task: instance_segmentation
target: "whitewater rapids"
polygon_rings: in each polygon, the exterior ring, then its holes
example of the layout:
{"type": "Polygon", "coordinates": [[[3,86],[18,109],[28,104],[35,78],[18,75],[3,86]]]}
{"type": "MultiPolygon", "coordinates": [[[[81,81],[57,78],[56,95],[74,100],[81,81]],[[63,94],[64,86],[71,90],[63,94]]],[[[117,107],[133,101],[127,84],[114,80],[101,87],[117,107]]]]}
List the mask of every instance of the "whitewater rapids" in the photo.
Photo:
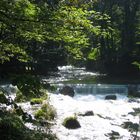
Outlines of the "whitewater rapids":
{"type": "MultiPolygon", "coordinates": [[[[56,108],[57,112],[56,124],[52,127],[52,131],[56,134],[59,139],[60,140],[108,140],[110,139],[108,135],[107,134],[112,132],[113,131],[117,132],[120,134],[119,139],[122,140],[132,140],[133,138],[131,134],[133,134],[120,126],[125,122],[129,121],[135,123],[139,123],[139,116],[134,116],[128,113],[133,112],[134,112],[133,108],[139,108],[140,106],[140,100],[137,99],[137,102],[129,102],[127,97],[125,96],[127,95],[117,95],[117,100],[104,100],[105,95],[91,95],[93,94],[84,95],[76,94],[74,98],[73,98],[59,94],[50,94],[50,101],[52,105],[56,108]],[[81,128],[72,130],[73,129],[68,129],[66,128],[62,125],[63,121],[66,117],[73,116],[76,115],[81,126],[81,128]],[[94,112],[94,116],[78,116],[78,113],[83,113],[87,111],[92,111],[94,112]]],[[[140,135],[140,132],[137,134],[140,135]]]]}

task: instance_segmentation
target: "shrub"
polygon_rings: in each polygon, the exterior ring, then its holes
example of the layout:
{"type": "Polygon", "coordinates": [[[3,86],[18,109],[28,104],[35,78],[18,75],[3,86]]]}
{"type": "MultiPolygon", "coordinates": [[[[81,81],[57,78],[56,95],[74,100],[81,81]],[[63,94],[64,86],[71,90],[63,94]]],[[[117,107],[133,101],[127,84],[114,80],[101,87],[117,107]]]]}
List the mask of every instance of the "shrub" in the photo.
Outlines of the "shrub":
{"type": "Polygon", "coordinates": [[[35,130],[31,130],[25,126],[21,119],[16,115],[7,111],[3,110],[0,109],[0,139],[3,140],[44,140],[46,138],[50,140],[55,140],[56,138],[56,136],[50,133],[47,134],[41,131],[35,130]]]}
{"type": "Polygon", "coordinates": [[[42,104],[43,103],[43,99],[41,98],[32,98],[30,102],[31,105],[38,104],[42,104]]]}
{"type": "Polygon", "coordinates": [[[4,111],[0,111],[0,136],[2,140],[19,140],[19,139],[21,140],[30,139],[28,132],[29,129],[27,128],[26,127],[20,119],[19,117],[14,114],[4,111]]]}
{"type": "Polygon", "coordinates": [[[23,95],[21,91],[17,90],[15,100],[15,102],[25,102],[27,100],[26,96],[23,95]]]}
{"type": "Polygon", "coordinates": [[[47,104],[43,104],[45,105],[42,105],[41,109],[40,109],[35,113],[35,117],[36,119],[40,119],[53,120],[56,114],[55,110],[54,109],[51,105],[47,104]]]}
{"type": "Polygon", "coordinates": [[[69,129],[76,129],[81,127],[79,121],[78,123],[77,117],[73,116],[75,117],[72,116],[70,117],[65,118],[62,124],[64,124],[62,125],[69,129]]]}
{"type": "Polygon", "coordinates": [[[39,78],[35,76],[27,74],[21,76],[17,76],[13,79],[12,83],[13,85],[17,85],[18,88],[24,96],[29,97],[40,97],[42,94],[42,92],[40,91],[43,87],[41,83],[39,78]]]}
{"type": "Polygon", "coordinates": [[[38,77],[31,75],[24,75],[20,76],[16,76],[16,78],[14,78],[12,82],[14,82],[11,84],[16,85],[17,85],[18,91],[17,89],[15,101],[17,102],[21,102],[28,101],[32,98],[38,98],[43,97],[41,98],[46,99],[48,98],[47,91],[48,90],[44,89],[43,85],[38,77]]]}
{"type": "Polygon", "coordinates": [[[0,91],[0,103],[7,104],[8,103],[8,99],[6,97],[3,92],[0,91]]]}

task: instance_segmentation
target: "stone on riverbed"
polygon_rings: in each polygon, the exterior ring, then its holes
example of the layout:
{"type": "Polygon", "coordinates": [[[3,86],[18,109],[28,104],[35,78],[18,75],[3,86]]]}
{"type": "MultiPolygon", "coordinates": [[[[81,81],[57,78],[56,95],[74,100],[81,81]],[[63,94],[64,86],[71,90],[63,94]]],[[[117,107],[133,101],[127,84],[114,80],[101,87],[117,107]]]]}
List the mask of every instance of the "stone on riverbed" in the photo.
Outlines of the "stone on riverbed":
{"type": "Polygon", "coordinates": [[[109,139],[114,140],[119,139],[120,138],[120,134],[117,132],[112,130],[111,133],[106,134],[104,135],[109,136],[109,139]]]}
{"type": "Polygon", "coordinates": [[[138,100],[135,98],[131,98],[127,101],[130,103],[134,103],[135,102],[136,103],[140,103],[140,100],[138,100]]]}
{"type": "Polygon", "coordinates": [[[73,97],[75,93],[73,88],[69,86],[66,86],[62,88],[62,90],[61,88],[59,92],[64,95],[67,95],[73,97]]]}
{"type": "Polygon", "coordinates": [[[137,123],[135,123],[128,121],[126,122],[124,122],[121,126],[126,129],[127,129],[131,132],[137,132],[139,128],[139,124],[137,123]]]}
{"type": "Polygon", "coordinates": [[[105,98],[105,100],[116,100],[117,98],[117,96],[115,95],[107,95],[105,98]]]}
{"type": "Polygon", "coordinates": [[[87,111],[83,113],[79,113],[78,115],[81,116],[94,116],[94,115],[93,111],[87,111]]]}

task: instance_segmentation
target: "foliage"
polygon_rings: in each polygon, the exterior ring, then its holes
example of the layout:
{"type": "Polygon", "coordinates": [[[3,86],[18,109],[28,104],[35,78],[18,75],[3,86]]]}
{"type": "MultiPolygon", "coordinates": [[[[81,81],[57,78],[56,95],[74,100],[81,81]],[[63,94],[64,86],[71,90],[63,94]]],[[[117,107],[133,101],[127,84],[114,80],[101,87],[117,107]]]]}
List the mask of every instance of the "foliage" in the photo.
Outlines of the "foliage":
{"type": "Polygon", "coordinates": [[[41,82],[44,89],[51,91],[56,91],[57,89],[58,88],[54,85],[52,85],[46,82],[47,81],[43,81],[41,82]]]}
{"type": "MultiPolygon", "coordinates": [[[[37,120],[33,120],[31,115],[24,111],[23,111],[21,107],[16,104],[13,100],[8,100],[8,97],[3,96],[4,94],[0,90],[2,102],[3,103],[6,105],[0,107],[0,133],[1,139],[6,140],[19,140],[17,139],[26,140],[41,140],[47,138],[51,140],[57,139],[56,138],[56,136],[49,132],[47,134],[40,130],[32,130],[28,128],[25,126],[25,122],[34,123],[32,122],[37,122],[37,120]],[[7,107],[9,105],[11,105],[10,111],[7,107]],[[6,102],[4,102],[5,100],[6,98],[6,102]]],[[[43,105],[42,109],[44,109],[45,110],[43,105]]],[[[49,129],[47,126],[46,130],[46,132],[48,128],[49,129]]]]}
{"type": "Polygon", "coordinates": [[[100,26],[101,32],[100,31],[100,35],[95,41],[92,35],[91,42],[92,48],[89,52],[89,57],[86,62],[86,63],[88,67],[87,68],[112,75],[123,76],[121,75],[126,75],[126,76],[139,73],[139,67],[138,63],[136,64],[140,60],[139,56],[140,52],[138,43],[139,26],[139,20],[140,16],[139,11],[139,7],[140,1],[138,0],[133,0],[125,1],[127,0],[117,1],[107,0],[103,1],[97,1],[93,4],[92,8],[93,8],[101,13],[101,18],[98,18],[95,20],[97,25],[100,26]],[[98,48],[99,53],[95,53],[97,52],[96,48],[98,48]]]}
{"type": "Polygon", "coordinates": [[[43,119],[49,120],[53,120],[56,115],[56,113],[53,107],[49,104],[43,104],[41,108],[41,109],[38,110],[35,114],[35,118],[38,119],[42,119],[45,120],[43,119]]]}
{"type": "Polygon", "coordinates": [[[131,63],[136,66],[140,69],[140,63],[135,61],[136,62],[131,63]]]}
{"type": "MultiPolygon", "coordinates": [[[[25,97],[41,97],[39,96],[43,95],[45,94],[40,90],[42,89],[42,85],[40,79],[38,77],[31,75],[29,75],[25,74],[27,75],[18,76],[14,77],[13,82],[12,84],[15,85],[17,85],[17,87],[20,91],[25,97]]],[[[18,93],[19,95],[21,94],[19,93],[18,93]]]]}
{"type": "Polygon", "coordinates": [[[81,127],[78,121],[76,116],[72,117],[74,116],[69,117],[65,118],[62,124],[64,124],[62,125],[69,129],[73,129],[80,128],[81,127]]]}
{"type": "Polygon", "coordinates": [[[65,54],[64,56],[68,55],[76,59],[83,59],[83,53],[81,50],[89,45],[89,38],[88,33],[94,32],[96,35],[98,31],[98,27],[92,25],[90,17],[96,11],[90,11],[80,3],[79,8],[75,2],[71,5],[65,1],[53,2],[49,2],[44,0],[41,2],[25,0],[21,0],[17,1],[14,0],[7,2],[3,0],[0,3],[0,11],[1,19],[0,23],[1,35],[2,37],[0,38],[1,46],[0,55],[1,53],[1,63],[5,63],[8,61],[13,61],[17,60],[20,61],[25,62],[22,69],[26,72],[25,67],[31,68],[32,69],[27,71],[37,72],[38,69],[42,70],[43,65],[50,65],[46,68],[48,72],[51,68],[58,66],[56,65],[62,61],[63,54],[59,55],[61,50],[63,50],[65,54]],[[57,56],[52,58],[52,55],[57,56]]]}
{"type": "Polygon", "coordinates": [[[25,126],[18,116],[9,112],[2,110],[0,110],[0,133],[1,139],[6,140],[20,140],[18,139],[25,140],[41,140],[46,137],[47,137],[47,135],[42,133],[43,132],[39,132],[35,130],[31,130],[25,126]]]}
{"type": "MultiPolygon", "coordinates": [[[[8,60],[9,61],[11,57],[16,57],[18,60],[23,61],[27,61],[28,59],[27,52],[26,54],[25,47],[25,43],[24,45],[22,40],[21,42],[22,33],[20,33],[26,30],[27,30],[26,25],[26,23],[22,23],[24,18],[24,20],[28,18],[28,13],[31,13],[32,9],[31,3],[25,0],[20,1],[16,1],[12,0],[13,1],[8,1],[2,0],[0,3],[0,13],[1,17],[0,24],[1,33],[0,44],[1,48],[0,53],[1,57],[0,62],[3,63],[3,62],[8,60]],[[19,41],[16,41],[17,40],[19,41]]],[[[33,16],[35,15],[31,15],[29,16],[33,16]]]]}
{"type": "Polygon", "coordinates": [[[1,125],[0,132],[2,137],[0,138],[5,139],[17,139],[17,137],[21,137],[22,138],[24,136],[23,133],[25,129],[24,125],[23,124],[19,118],[15,116],[13,116],[9,114],[4,117],[6,118],[3,118],[3,115],[5,114],[2,114],[0,122],[0,127],[1,125]]]}
{"type": "Polygon", "coordinates": [[[25,102],[27,100],[26,96],[23,95],[20,90],[17,90],[15,99],[13,100],[16,102],[25,102]]]}
{"type": "Polygon", "coordinates": [[[79,0],[81,1],[74,0],[60,1],[54,0],[50,2],[45,0],[39,1],[26,0],[10,1],[1,0],[0,5],[0,14],[1,18],[0,23],[0,62],[3,68],[2,72],[7,69],[3,65],[9,66],[11,64],[23,73],[27,71],[33,74],[45,74],[50,71],[55,70],[58,65],[66,63],[66,61],[76,64],[76,60],[84,65],[93,65],[93,69],[110,74],[126,74],[135,72],[138,73],[139,69],[132,64],[135,62],[139,62],[140,58],[139,41],[139,6],[140,0],[129,0],[127,3],[126,0],[118,1],[107,0],[103,1],[87,1],[79,0]],[[116,72],[117,67],[121,68],[116,72]],[[22,65],[22,68],[19,66],[22,65]]]}
{"type": "Polygon", "coordinates": [[[31,105],[38,104],[42,104],[43,103],[43,99],[39,98],[32,98],[30,102],[31,105]]]}
{"type": "Polygon", "coordinates": [[[3,92],[0,91],[0,103],[8,104],[6,103],[8,103],[8,99],[6,97],[3,92]]]}

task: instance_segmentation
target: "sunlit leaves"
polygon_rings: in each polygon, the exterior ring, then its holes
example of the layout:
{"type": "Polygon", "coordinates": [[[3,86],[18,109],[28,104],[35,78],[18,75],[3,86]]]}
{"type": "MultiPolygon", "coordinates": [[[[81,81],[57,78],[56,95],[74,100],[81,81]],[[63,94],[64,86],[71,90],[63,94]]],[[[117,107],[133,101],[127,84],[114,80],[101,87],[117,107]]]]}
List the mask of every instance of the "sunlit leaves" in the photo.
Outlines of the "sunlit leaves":
{"type": "Polygon", "coordinates": [[[29,57],[26,52],[25,48],[27,48],[27,43],[28,41],[33,39],[38,41],[42,40],[42,35],[41,37],[40,33],[36,27],[35,23],[37,15],[37,7],[33,4],[29,2],[31,1],[25,0],[13,0],[9,1],[1,0],[0,5],[0,17],[1,15],[0,26],[1,33],[0,44],[0,63],[2,63],[6,61],[10,61],[10,59],[14,57],[16,59],[23,62],[23,61],[26,62],[29,60],[29,57]]]}
{"type": "Polygon", "coordinates": [[[132,64],[136,66],[140,69],[140,63],[136,61],[135,60],[132,64]]]}
{"type": "MultiPolygon", "coordinates": [[[[2,0],[1,4],[4,4],[5,8],[0,7],[5,13],[3,15],[3,19],[6,23],[4,28],[3,28],[5,37],[7,34],[7,30],[10,35],[8,39],[7,37],[5,40],[6,45],[2,44],[3,48],[5,45],[8,48],[14,48],[14,51],[12,49],[6,50],[1,50],[1,57],[4,56],[6,51],[9,52],[5,60],[9,60],[10,58],[15,56],[17,53],[24,56],[25,48],[28,48],[28,43],[34,41],[44,43],[48,40],[53,42],[57,42],[58,44],[62,44],[73,57],[78,59],[83,57],[83,51],[82,53],[83,48],[86,48],[90,46],[90,40],[89,38],[91,34],[98,36],[100,35],[105,36],[106,34],[106,30],[101,29],[101,26],[98,26],[97,22],[95,22],[95,19],[99,21],[104,20],[102,19],[108,20],[109,18],[107,15],[101,16],[99,12],[94,12],[96,11],[86,9],[86,7],[80,6],[78,1],[72,1],[76,4],[72,5],[66,4],[62,4],[63,2],[59,5],[59,8],[53,9],[51,8],[53,3],[49,3],[49,1],[43,1],[37,2],[26,0],[14,0],[7,2],[2,0]],[[19,49],[17,48],[21,48],[21,50],[17,52],[14,52],[19,49]],[[7,7],[9,9],[6,11],[7,7]],[[12,47],[11,46],[12,43],[12,47]]],[[[25,58],[27,57],[22,57],[25,58]]]]}
{"type": "Polygon", "coordinates": [[[9,61],[10,59],[10,58],[14,57],[20,61],[25,62],[29,59],[29,58],[25,51],[24,52],[24,48],[23,50],[20,46],[15,46],[14,44],[10,43],[6,43],[1,41],[0,44],[0,63],[3,63],[5,61],[9,61]]]}
{"type": "Polygon", "coordinates": [[[27,19],[25,18],[29,19],[33,19],[34,17],[35,15],[36,17],[37,10],[35,5],[31,3],[27,0],[18,0],[20,1],[16,1],[14,6],[15,14],[18,14],[17,17],[19,14],[20,18],[24,19],[23,18],[27,19]],[[18,12],[20,13],[17,13],[18,12]]]}
{"type": "Polygon", "coordinates": [[[56,30],[54,38],[59,41],[63,41],[66,45],[70,47],[66,47],[69,52],[76,58],[76,56],[79,60],[80,56],[82,59],[82,54],[83,54],[81,50],[84,48],[88,47],[90,43],[89,40],[89,34],[94,34],[99,35],[100,29],[100,27],[98,26],[93,26],[93,24],[91,20],[90,21],[90,16],[96,11],[90,11],[72,6],[66,6],[62,7],[54,12],[54,17],[52,17],[52,25],[54,30],[56,30]]]}
{"type": "Polygon", "coordinates": [[[90,52],[88,56],[88,59],[95,60],[100,56],[100,49],[98,48],[93,48],[90,52]]]}

